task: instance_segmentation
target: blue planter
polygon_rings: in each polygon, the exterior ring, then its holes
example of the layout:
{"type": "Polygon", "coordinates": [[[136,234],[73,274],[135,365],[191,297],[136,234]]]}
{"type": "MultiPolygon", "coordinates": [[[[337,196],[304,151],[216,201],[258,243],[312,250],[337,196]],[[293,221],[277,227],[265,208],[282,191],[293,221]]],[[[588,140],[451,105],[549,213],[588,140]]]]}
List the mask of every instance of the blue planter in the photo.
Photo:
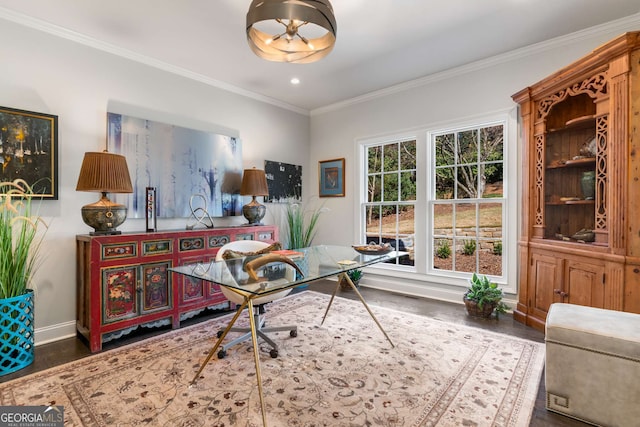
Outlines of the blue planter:
{"type": "Polygon", "coordinates": [[[0,300],[0,376],[15,372],[31,364],[34,359],[34,295],[33,290],[28,290],[24,295],[0,300]]]}

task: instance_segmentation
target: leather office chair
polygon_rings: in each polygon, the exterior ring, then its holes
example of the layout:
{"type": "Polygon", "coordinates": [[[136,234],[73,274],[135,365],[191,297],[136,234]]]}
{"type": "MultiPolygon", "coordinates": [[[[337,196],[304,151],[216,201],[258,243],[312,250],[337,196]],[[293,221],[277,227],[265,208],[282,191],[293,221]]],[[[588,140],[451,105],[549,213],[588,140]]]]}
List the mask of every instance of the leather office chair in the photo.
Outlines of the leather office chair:
{"type": "MultiPolygon", "coordinates": [[[[291,337],[297,336],[297,326],[265,327],[265,304],[284,297],[290,293],[292,289],[285,289],[285,290],[261,297],[259,297],[253,300],[254,310],[252,321],[254,322],[259,339],[264,341],[271,347],[270,354],[275,359],[278,355],[278,347],[276,343],[266,335],[267,332],[288,331],[291,337]]],[[[221,247],[217,253],[216,258],[216,262],[225,259],[225,252],[232,251],[239,255],[248,254],[263,251],[271,245],[262,241],[248,240],[242,240],[228,243],[221,247]]],[[[242,332],[242,335],[221,346],[217,357],[221,359],[226,356],[228,349],[234,345],[251,339],[251,331],[249,327],[245,328],[240,328],[232,327],[229,332],[242,332]]],[[[242,296],[222,286],[221,291],[229,301],[237,305],[242,304],[244,300],[242,296]]],[[[287,275],[296,273],[287,266],[287,275]]],[[[222,331],[218,331],[218,336],[221,336],[222,331]]]]}

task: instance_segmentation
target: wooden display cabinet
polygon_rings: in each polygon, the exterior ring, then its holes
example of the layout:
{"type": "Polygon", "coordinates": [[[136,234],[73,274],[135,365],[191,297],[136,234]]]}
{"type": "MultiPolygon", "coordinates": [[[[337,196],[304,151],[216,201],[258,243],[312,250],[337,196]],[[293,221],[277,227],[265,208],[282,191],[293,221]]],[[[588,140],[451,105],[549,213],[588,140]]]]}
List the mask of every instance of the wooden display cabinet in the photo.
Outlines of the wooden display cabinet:
{"type": "Polygon", "coordinates": [[[103,343],[120,337],[140,327],[155,327],[169,325],[176,329],[180,326],[180,322],[197,314],[207,308],[226,309],[230,306],[216,284],[171,273],[169,267],[214,260],[219,248],[230,241],[241,240],[259,240],[271,243],[278,240],[278,229],[274,226],[241,226],[235,227],[182,231],[173,231],[96,236],[84,235],[77,236],[77,331],[87,339],[92,352],[100,351],[103,343]]]}
{"type": "Polygon", "coordinates": [[[549,306],[556,301],[640,313],[640,216],[636,213],[640,206],[640,160],[640,33],[631,31],[599,47],[590,54],[535,84],[515,94],[512,98],[519,104],[523,128],[523,201],[521,235],[519,243],[519,301],[513,314],[516,319],[543,331],[549,306]]]}

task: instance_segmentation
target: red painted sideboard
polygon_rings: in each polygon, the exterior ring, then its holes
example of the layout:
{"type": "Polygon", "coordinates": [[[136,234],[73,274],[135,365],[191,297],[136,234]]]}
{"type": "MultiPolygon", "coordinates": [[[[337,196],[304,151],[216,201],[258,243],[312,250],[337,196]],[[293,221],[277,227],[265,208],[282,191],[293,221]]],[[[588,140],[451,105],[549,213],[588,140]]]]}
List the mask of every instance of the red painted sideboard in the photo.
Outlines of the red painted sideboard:
{"type": "Polygon", "coordinates": [[[77,331],[88,340],[91,352],[100,351],[103,343],[120,337],[140,327],[155,327],[168,325],[178,329],[181,321],[194,316],[208,307],[216,309],[227,309],[229,304],[217,285],[168,272],[170,267],[213,260],[220,246],[234,240],[259,240],[269,242],[278,241],[278,230],[276,226],[243,226],[196,230],[165,231],[146,233],[126,233],[102,236],[78,235],[76,239],[77,245],[77,331]]]}

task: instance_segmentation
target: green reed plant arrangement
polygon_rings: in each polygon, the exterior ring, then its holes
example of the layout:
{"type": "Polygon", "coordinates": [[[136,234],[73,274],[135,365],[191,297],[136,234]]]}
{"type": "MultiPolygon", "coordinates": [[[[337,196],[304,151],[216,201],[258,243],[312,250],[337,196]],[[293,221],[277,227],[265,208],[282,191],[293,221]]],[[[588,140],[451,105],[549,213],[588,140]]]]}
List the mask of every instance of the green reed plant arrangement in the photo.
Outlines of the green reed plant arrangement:
{"type": "Polygon", "coordinates": [[[304,248],[310,246],[317,232],[318,221],[322,213],[328,210],[322,206],[311,209],[305,209],[303,205],[299,203],[288,203],[286,209],[286,223],[288,230],[288,235],[289,241],[288,243],[289,249],[304,248]]]}
{"type": "Polygon", "coordinates": [[[25,293],[38,266],[39,253],[44,235],[42,228],[46,231],[48,227],[39,215],[34,215],[32,203],[34,198],[41,197],[35,194],[27,182],[21,179],[17,179],[13,181],[0,182],[0,299],[4,299],[19,296],[25,293]]]}

